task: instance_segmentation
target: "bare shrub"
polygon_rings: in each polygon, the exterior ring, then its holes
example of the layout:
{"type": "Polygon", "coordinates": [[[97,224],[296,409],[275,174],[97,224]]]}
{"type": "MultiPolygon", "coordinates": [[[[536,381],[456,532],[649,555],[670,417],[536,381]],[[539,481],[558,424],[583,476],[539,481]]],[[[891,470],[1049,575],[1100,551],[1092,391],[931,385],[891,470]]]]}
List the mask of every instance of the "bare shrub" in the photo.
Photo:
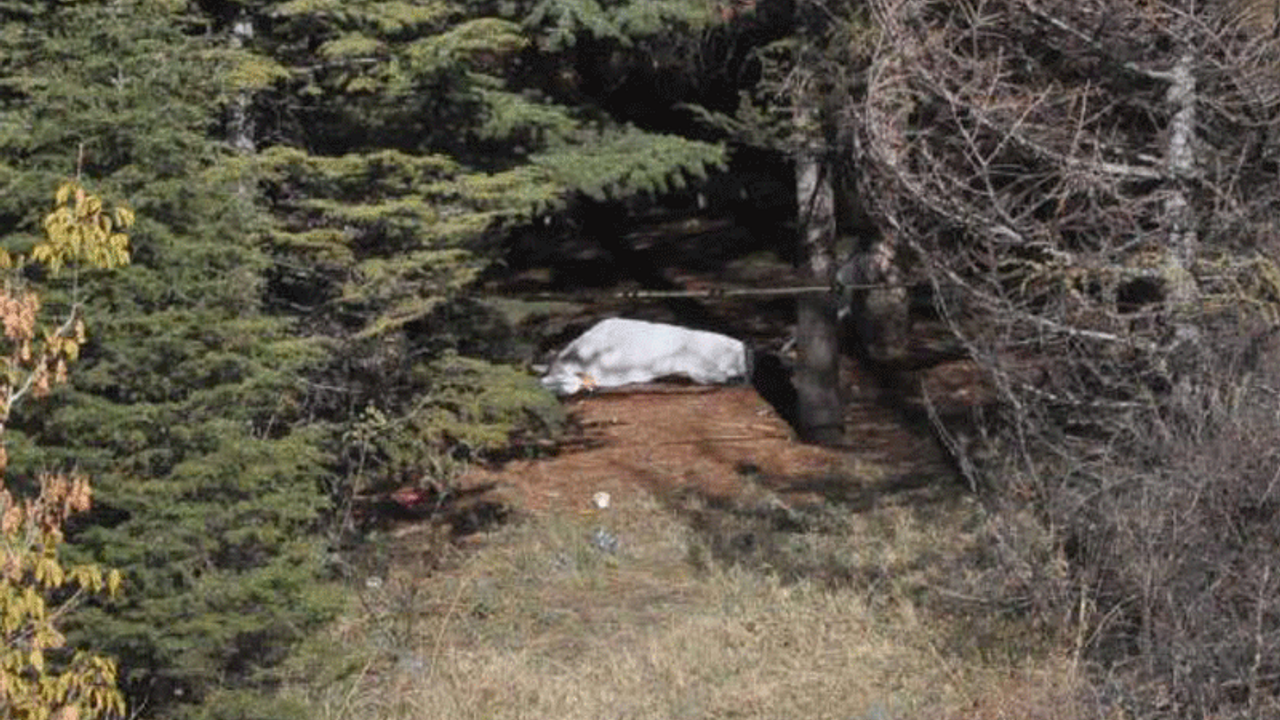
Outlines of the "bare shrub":
{"type": "Polygon", "coordinates": [[[1078,569],[1082,619],[1093,632],[1088,641],[1100,657],[1143,678],[1138,699],[1152,715],[1200,716],[1225,706],[1245,707],[1254,718],[1280,713],[1275,696],[1280,673],[1280,425],[1276,421],[1275,375],[1255,365],[1251,349],[1237,338],[1210,337],[1185,350],[1183,371],[1200,379],[1174,388],[1158,412],[1135,414],[1130,434],[1112,439],[1109,448],[1077,466],[1059,486],[1048,515],[1059,522],[1078,569]]]}
{"type": "Polygon", "coordinates": [[[1251,2],[1068,0],[877,0],[871,4],[881,38],[867,74],[866,97],[849,104],[846,119],[870,212],[914,281],[932,285],[938,311],[994,386],[999,400],[976,417],[980,443],[951,443],[963,470],[1003,513],[992,523],[989,593],[1045,618],[1133,688],[1134,707],[1151,716],[1202,716],[1234,708],[1255,714],[1274,711],[1278,615],[1274,603],[1280,554],[1274,527],[1277,427],[1267,331],[1280,306],[1274,218],[1280,210],[1273,135],[1280,120],[1280,44],[1251,2]],[[1038,529],[1019,521],[1028,511],[1038,518],[1038,529]]]}

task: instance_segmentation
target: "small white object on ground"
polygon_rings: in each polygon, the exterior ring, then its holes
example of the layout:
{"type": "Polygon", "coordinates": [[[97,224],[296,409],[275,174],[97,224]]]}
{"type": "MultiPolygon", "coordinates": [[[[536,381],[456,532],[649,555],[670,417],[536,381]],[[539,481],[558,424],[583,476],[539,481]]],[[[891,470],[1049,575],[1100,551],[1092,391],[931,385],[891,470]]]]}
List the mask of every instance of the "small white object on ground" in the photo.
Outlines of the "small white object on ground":
{"type": "Polygon", "coordinates": [[[601,527],[594,528],[591,538],[591,544],[601,551],[610,554],[616,554],[620,547],[620,540],[615,534],[601,527]]]}
{"type": "Polygon", "coordinates": [[[585,389],[610,388],[636,383],[650,382],[667,376],[682,376],[700,384],[715,384],[750,380],[750,353],[743,342],[724,335],[666,324],[635,320],[614,318],[601,321],[556,354],[540,381],[543,386],[561,396],[571,395],[585,389]]]}
{"type": "Polygon", "coordinates": [[[609,507],[611,500],[609,493],[601,491],[594,494],[593,497],[593,505],[598,509],[605,509],[609,507]]]}

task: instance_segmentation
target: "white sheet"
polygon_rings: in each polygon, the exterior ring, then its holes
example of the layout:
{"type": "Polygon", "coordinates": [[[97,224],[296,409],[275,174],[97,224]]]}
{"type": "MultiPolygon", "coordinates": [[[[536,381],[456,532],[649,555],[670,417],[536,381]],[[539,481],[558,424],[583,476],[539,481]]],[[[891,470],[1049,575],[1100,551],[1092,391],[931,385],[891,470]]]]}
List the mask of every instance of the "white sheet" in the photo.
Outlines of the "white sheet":
{"type": "Polygon", "coordinates": [[[614,318],[601,321],[558,353],[541,379],[543,386],[561,396],[571,395],[584,389],[607,388],[652,381],[666,376],[682,376],[702,385],[748,380],[750,373],[750,355],[745,343],[728,336],[671,325],[635,320],[614,318]]]}

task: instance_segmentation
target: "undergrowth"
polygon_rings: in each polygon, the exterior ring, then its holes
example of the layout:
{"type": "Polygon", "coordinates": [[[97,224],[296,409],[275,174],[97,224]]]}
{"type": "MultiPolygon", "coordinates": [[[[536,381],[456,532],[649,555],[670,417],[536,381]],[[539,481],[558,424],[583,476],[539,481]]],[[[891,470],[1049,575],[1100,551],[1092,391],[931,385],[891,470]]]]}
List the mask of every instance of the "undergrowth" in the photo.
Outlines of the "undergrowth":
{"type": "Polygon", "coordinates": [[[392,563],[353,582],[352,611],[295,659],[284,693],[319,720],[429,718],[847,718],[1087,718],[1079,675],[1056,644],[1010,615],[990,618],[980,641],[1004,645],[979,651],[962,639],[987,608],[958,614],[939,589],[971,550],[983,512],[962,498],[925,508],[897,504],[835,522],[829,509],[796,526],[779,527],[767,513],[740,512],[717,528],[688,522],[694,509],[634,497],[607,509],[532,518],[494,531],[454,562],[427,569],[392,563]],[[776,550],[730,558],[716,548],[719,533],[756,532],[757,546],[776,550]]]}

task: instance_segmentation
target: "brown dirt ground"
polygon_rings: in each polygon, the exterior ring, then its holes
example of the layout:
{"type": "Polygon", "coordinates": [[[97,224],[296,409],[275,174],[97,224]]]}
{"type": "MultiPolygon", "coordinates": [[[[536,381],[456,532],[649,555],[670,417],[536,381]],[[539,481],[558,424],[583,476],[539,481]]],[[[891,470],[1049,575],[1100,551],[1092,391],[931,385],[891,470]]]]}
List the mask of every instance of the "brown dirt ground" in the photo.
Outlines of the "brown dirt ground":
{"type": "MultiPolygon", "coordinates": [[[[551,458],[511,461],[497,468],[474,468],[461,482],[462,488],[495,484],[501,503],[532,512],[586,510],[596,491],[625,495],[643,491],[660,496],[687,490],[712,498],[733,498],[750,485],[763,485],[788,503],[824,498],[857,506],[862,495],[920,489],[954,473],[928,426],[920,422],[919,389],[926,388],[944,413],[987,401],[978,374],[964,363],[878,378],[847,357],[842,370],[848,394],[845,447],[827,450],[798,443],[790,426],[750,387],[636,386],[625,391],[571,399],[566,404],[580,431],[551,458]]],[[[723,297],[668,299],[620,298],[616,291],[647,287],[671,290],[774,288],[807,284],[789,260],[778,256],[773,230],[754,223],[743,225],[730,216],[709,217],[674,210],[637,219],[615,248],[602,246],[589,234],[561,246],[559,255],[534,252],[511,267],[511,275],[493,278],[490,291],[517,298],[534,293],[559,293],[580,311],[562,310],[535,324],[533,334],[553,348],[606,315],[716,327],[758,347],[777,351],[795,318],[792,298],[746,300],[723,297]],[[601,264],[620,252],[627,256],[627,263],[601,264]]]]}
{"type": "Polygon", "coordinates": [[[824,448],[798,443],[791,427],[750,387],[702,387],[682,385],[642,385],[619,391],[569,399],[565,403],[577,430],[554,457],[511,461],[497,467],[474,469],[461,480],[462,488],[492,485],[505,503],[527,512],[588,510],[594,494],[603,490],[618,499],[644,492],[661,499],[691,492],[710,500],[734,500],[746,489],[770,491],[788,505],[811,505],[825,498],[848,501],[874,484],[882,490],[888,484],[904,489],[934,483],[950,470],[931,435],[911,431],[895,413],[865,395],[848,404],[849,441],[845,448],[824,448]]]}

